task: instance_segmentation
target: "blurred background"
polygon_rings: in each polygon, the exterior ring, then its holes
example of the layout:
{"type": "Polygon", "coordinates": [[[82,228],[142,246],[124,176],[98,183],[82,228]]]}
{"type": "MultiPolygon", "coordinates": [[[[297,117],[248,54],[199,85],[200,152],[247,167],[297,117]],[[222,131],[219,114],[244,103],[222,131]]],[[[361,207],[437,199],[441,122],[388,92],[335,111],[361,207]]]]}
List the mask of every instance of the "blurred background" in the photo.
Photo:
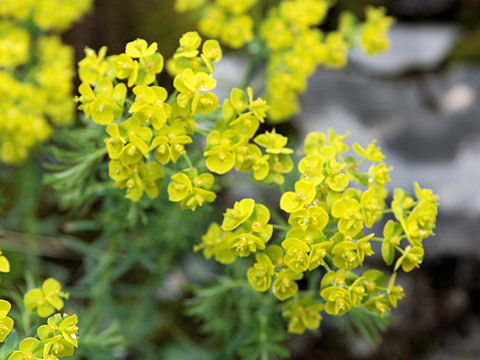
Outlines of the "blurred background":
{"type": "MultiPolygon", "coordinates": [[[[309,80],[308,90],[302,97],[303,113],[277,128],[300,139],[309,131],[326,131],[330,126],[340,133],[351,132],[350,142],[365,144],[376,138],[385,151],[387,163],[394,167],[391,186],[412,190],[414,180],[440,194],[440,206],[436,236],[425,241],[426,252],[423,267],[400,278],[400,282],[405,288],[406,296],[393,313],[394,319],[378,348],[363,339],[347,337],[327,322],[323,323],[321,335],[292,336],[288,343],[293,359],[480,359],[480,27],[480,0],[393,0],[389,1],[339,0],[324,26],[327,30],[336,27],[335,19],[342,10],[349,10],[361,16],[366,5],[384,6],[397,20],[390,33],[392,46],[388,53],[372,58],[355,51],[351,55],[350,65],[342,71],[319,70],[309,80]]],[[[64,40],[75,47],[77,60],[82,58],[85,45],[95,49],[107,44],[111,53],[122,52],[125,43],[139,37],[159,43],[159,50],[166,57],[170,57],[177,46],[177,38],[186,31],[196,29],[195,20],[187,15],[175,13],[172,0],[95,0],[94,10],[64,36],[64,40]]],[[[242,76],[243,56],[228,53],[215,74],[219,83],[236,84],[242,76]]],[[[177,286],[187,275],[176,267],[167,277],[167,286],[175,299],[183,297],[177,286]]],[[[195,341],[202,341],[202,336],[198,334],[193,319],[182,315],[183,326],[195,341]]],[[[174,333],[162,337],[167,348],[174,333]]],[[[177,359],[187,359],[179,351],[177,359]]],[[[179,311],[173,306],[170,311],[179,311]]]]}

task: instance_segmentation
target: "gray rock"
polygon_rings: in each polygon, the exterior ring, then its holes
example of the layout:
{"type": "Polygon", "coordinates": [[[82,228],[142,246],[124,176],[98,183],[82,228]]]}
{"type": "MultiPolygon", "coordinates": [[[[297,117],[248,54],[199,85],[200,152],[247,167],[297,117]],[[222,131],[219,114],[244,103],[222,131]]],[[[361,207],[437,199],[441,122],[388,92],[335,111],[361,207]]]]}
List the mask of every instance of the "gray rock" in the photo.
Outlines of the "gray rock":
{"type": "Polygon", "coordinates": [[[389,34],[392,45],[389,51],[374,57],[368,56],[360,49],[354,50],[351,54],[352,63],[361,69],[371,74],[387,76],[394,76],[413,71],[429,71],[435,69],[444,59],[454,45],[459,35],[459,31],[457,27],[451,25],[437,24],[424,24],[420,25],[402,24],[396,24],[391,29],[389,34]]]}
{"type": "Polygon", "coordinates": [[[310,78],[307,92],[302,96],[303,110],[301,116],[314,117],[318,110],[340,105],[349,112],[354,113],[364,125],[378,125],[384,121],[390,121],[391,114],[401,113],[406,110],[420,108],[422,104],[422,98],[418,88],[418,80],[409,78],[393,80],[386,78],[372,78],[350,68],[341,71],[327,70],[321,69],[310,78]]]}
{"type": "Polygon", "coordinates": [[[454,64],[446,72],[438,74],[430,74],[424,77],[424,86],[429,95],[434,106],[440,111],[447,113],[452,113],[461,112],[467,110],[478,102],[478,97],[480,93],[480,67],[475,64],[454,64]]]}
{"type": "MultiPolygon", "coordinates": [[[[435,162],[427,161],[409,161],[387,146],[385,140],[388,134],[373,127],[369,128],[362,124],[354,114],[339,106],[329,106],[313,117],[306,118],[302,126],[302,132],[318,131],[325,132],[331,127],[340,133],[351,132],[349,142],[358,142],[365,145],[374,139],[379,139],[379,145],[383,147],[388,164],[394,165],[394,171],[392,175],[392,187],[401,187],[412,190],[414,181],[418,181],[422,186],[430,187],[440,194],[442,211],[454,214],[463,214],[471,219],[480,216],[480,194],[476,189],[480,181],[480,169],[478,157],[480,153],[480,135],[469,142],[465,142],[453,159],[435,162]]],[[[435,147],[432,151],[443,146],[443,142],[431,143],[435,147]]],[[[407,141],[404,146],[411,146],[407,141]]]]}
{"type": "Polygon", "coordinates": [[[215,72],[214,76],[217,80],[217,85],[214,92],[219,99],[220,105],[225,98],[229,97],[231,89],[235,87],[239,87],[241,84],[248,67],[248,58],[240,56],[233,56],[225,55],[221,61],[215,64],[215,72]]]}
{"type": "Polygon", "coordinates": [[[340,133],[351,132],[349,143],[358,142],[364,145],[377,138],[385,153],[387,163],[394,166],[390,188],[401,187],[412,192],[414,181],[418,181],[423,187],[433,188],[440,196],[440,215],[436,232],[436,237],[425,242],[428,254],[433,257],[443,254],[470,255],[480,257],[478,226],[480,218],[480,194],[477,189],[480,182],[480,105],[478,101],[480,90],[480,66],[455,65],[443,73],[411,76],[406,79],[390,78],[372,78],[349,69],[341,72],[319,71],[311,80],[308,91],[303,98],[304,110],[299,125],[302,136],[311,131],[326,132],[331,127],[340,133]]]}

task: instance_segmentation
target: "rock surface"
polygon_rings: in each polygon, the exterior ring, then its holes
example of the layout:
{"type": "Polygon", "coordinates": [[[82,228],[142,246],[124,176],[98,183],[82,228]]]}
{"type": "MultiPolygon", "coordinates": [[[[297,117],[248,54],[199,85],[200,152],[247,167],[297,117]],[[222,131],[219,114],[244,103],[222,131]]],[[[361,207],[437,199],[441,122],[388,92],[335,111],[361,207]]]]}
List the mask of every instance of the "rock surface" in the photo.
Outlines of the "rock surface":
{"type": "Polygon", "coordinates": [[[351,55],[352,62],[363,70],[375,75],[392,76],[399,75],[411,71],[429,71],[435,69],[445,58],[445,57],[454,45],[459,35],[459,30],[455,26],[440,24],[425,24],[415,25],[398,23],[391,28],[389,35],[391,39],[391,49],[387,52],[374,57],[369,57],[360,49],[353,51],[351,55]]]}
{"type": "Polygon", "coordinates": [[[386,154],[387,162],[394,167],[391,188],[398,187],[412,190],[414,181],[418,181],[423,186],[433,188],[440,196],[440,215],[436,238],[426,242],[427,250],[432,254],[454,253],[459,254],[475,254],[480,258],[480,246],[475,229],[480,218],[480,193],[477,189],[480,182],[480,105],[478,101],[480,90],[480,66],[454,65],[441,74],[420,75],[403,79],[373,78],[352,69],[339,72],[321,70],[311,78],[308,91],[303,97],[304,114],[299,125],[303,135],[311,131],[327,131],[330,126],[338,132],[351,132],[350,141],[365,144],[376,138],[386,154]]]}

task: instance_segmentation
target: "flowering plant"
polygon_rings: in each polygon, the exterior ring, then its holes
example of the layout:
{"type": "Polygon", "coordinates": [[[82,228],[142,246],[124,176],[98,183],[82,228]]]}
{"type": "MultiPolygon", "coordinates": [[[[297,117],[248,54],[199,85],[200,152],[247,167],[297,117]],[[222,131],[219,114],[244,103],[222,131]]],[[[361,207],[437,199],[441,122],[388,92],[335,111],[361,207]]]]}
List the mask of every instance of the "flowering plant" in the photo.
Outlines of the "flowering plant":
{"type": "MultiPolygon", "coordinates": [[[[337,30],[324,33],[318,29],[333,4],[325,0],[284,0],[266,10],[257,0],[176,0],[177,11],[196,11],[199,30],[208,40],[193,30],[181,36],[175,53],[168,59],[158,51],[162,44],[138,38],[126,44],[121,54],[109,54],[107,47],[85,49],[85,56],[78,64],[79,87],[75,102],[69,100],[71,89],[70,49],[42,31],[62,31],[91,5],[89,1],[46,0],[1,3],[0,15],[8,17],[1,42],[15,43],[6,57],[0,56],[0,91],[6,94],[0,109],[14,120],[5,122],[5,127],[18,123],[27,130],[0,137],[2,161],[20,164],[35,145],[50,136],[51,124],[72,123],[74,103],[80,111],[76,127],[58,130],[43,182],[54,188],[65,213],[61,243],[80,254],[85,274],[70,289],[73,297],[82,303],[85,312],[70,316],[59,313],[69,295],[62,291],[60,282],[50,277],[36,288],[38,281],[27,281],[29,291],[17,303],[23,330],[13,331],[10,301],[0,300],[0,340],[7,342],[0,352],[0,359],[53,359],[75,355],[87,358],[118,358],[130,351],[144,358],[159,358],[162,346],[152,342],[153,335],[171,330],[169,310],[157,305],[168,300],[168,279],[175,265],[188,270],[193,250],[221,264],[218,268],[208,261],[216,276],[197,276],[198,286],[188,285],[194,296],[186,302],[187,312],[200,320],[214,347],[206,356],[225,358],[268,358],[289,356],[284,344],[288,332],[297,334],[318,329],[324,317],[348,319],[366,336],[377,338],[391,310],[405,295],[396,275],[419,268],[424,258],[423,240],[434,234],[439,197],[415,182],[413,195],[399,188],[388,194],[393,168],[387,165],[376,141],[367,144],[347,143],[348,134],[314,132],[307,134],[301,145],[294,144],[290,135],[273,126],[300,112],[298,97],[306,89],[308,77],[321,65],[332,69],[346,66],[349,49],[358,45],[373,55],[389,48],[388,30],[393,21],[382,8],[367,7],[364,22],[349,13],[342,13],[337,30]],[[244,50],[252,56],[244,81],[219,100],[215,67],[223,56],[222,46],[244,50]],[[251,81],[264,64],[265,86],[258,90],[251,81]],[[248,196],[229,198],[239,183],[250,186],[248,196]],[[170,85],[158,82],[165,67],[174,80],[170,85]],[[378,253],[386,266],[373,267],[370,260],[378,253]],[[26,20],[38,30],[33,38],[24,27],[26,20]],[[33,45],[41,56],[32,58],[29,51],[33,45]],[[34,63],[27,73],[16,71],[34,63]],[[49,15],[40,5],[56,10],[49,15]],[[78,335],[78,323],[82,323],[82,337],[78,335]],[[38,320],[32,327],[30,317],[38,320]]],[[[0,271],[9,271],[9,261],[0,255],[0,271]]]]}

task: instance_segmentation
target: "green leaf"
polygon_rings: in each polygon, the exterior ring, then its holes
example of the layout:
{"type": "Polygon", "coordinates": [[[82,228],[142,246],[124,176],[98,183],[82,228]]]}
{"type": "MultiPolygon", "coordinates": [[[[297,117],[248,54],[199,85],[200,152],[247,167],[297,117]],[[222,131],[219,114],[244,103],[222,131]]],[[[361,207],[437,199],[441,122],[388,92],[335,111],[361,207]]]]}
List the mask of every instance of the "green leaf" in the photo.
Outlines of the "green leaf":
{"type": "Polygon", "coordinates": [[[381,250],[383,259],[388,266],[392,265],[395,257],[395,249],[387,240],[383,240],[382,246],[381,250]]]}

